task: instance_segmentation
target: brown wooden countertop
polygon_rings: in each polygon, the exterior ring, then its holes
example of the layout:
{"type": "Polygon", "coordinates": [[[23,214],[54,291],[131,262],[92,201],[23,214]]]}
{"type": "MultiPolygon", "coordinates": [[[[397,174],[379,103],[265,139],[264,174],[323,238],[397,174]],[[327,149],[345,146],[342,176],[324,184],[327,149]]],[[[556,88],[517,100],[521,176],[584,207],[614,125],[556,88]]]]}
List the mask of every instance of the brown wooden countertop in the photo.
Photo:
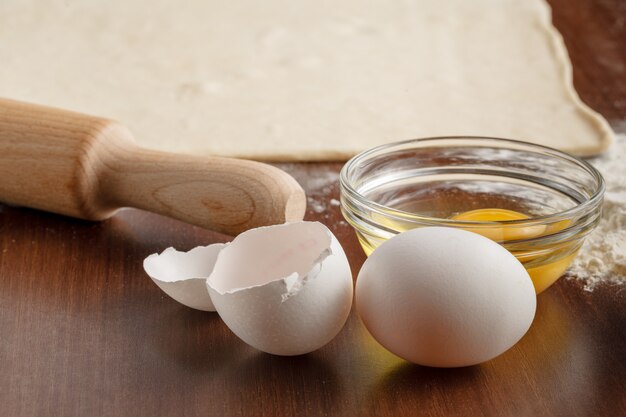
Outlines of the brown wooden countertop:
{"type": "MultiPolygon", "coordinates": [[[[283,358],[260,353],[240,342],[215,315],[185,308],[163,294],[142,271],[142,259],[171,245],[186,250],[198,245],[226,241],[227,237],[142,211],[128,210],[103,223],[90,223],[27,209],[0,206],[0,416],[214,416],[362,416],[467,415],[506,416],[626,416],[626,286],[600,286],[593,292],[586,292],[579,281],[562,279],[538,298],[538,314],[529,333],[511,351],[483,365],[460,369],[433,369],[406,364],[375,344],[353,311],[340,336],[319,351],[301,357],[283,358]]],[[[626,2],[622,0],[552,0],[555,23],[564,36],[575,68],[575,84],[583,99],[607,117],[617,131],[626,132],[626,2]]],[[[320,220],[331,227],[346,250],[355,276],[365,258],[352,232],[331,200],[339,197],[335,179],[341,163],[280,164],[305,186],[311,198],[306,218],[320,220]]]]}

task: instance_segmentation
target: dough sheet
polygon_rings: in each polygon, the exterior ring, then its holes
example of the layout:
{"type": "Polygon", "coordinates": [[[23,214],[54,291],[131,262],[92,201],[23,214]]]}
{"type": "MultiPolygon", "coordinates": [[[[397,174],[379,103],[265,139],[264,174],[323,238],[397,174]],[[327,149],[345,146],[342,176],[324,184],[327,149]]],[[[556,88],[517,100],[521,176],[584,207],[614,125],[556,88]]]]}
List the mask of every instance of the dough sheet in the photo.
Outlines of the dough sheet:
{"type": "Polygon", "coordinates": [[[448,135],[478,135],[518,139],[543,144],[581,155],[602,153],[612,141],[612,131],[604,118],[581,102],[572,85],[572,68],[562,38],[552,25],[550,11],[544,0],[430,0],[254,1],[98,0],[70,1],[3,0],[0,4],[0,96],[55,106],[116,119],[128,126],[142,146],[176,152],[230,156],[267,160],[343,160],[379,144],[412,138],[448,135]]]}

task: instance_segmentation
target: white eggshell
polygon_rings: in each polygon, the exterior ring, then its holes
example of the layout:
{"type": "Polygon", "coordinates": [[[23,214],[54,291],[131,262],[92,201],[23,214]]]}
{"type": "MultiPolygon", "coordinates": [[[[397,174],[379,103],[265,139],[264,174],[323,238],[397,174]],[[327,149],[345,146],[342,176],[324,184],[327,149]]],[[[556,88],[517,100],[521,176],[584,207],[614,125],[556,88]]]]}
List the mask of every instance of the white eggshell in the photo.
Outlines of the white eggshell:
{"type": "Polygon", "coordinates": [[[439,367],[457,367],[477,364],[492,359],[512,347],[528,330],[533,320],[536,307],[536,297],[532,281],[523,266],[510,252],[491,240],[477,234],[452,228],[429,227],[416,229],[402,233],[385,242],[373,252],[364,264],[358,276],[356,287],[356,308],[366,327],[378,342],[393,353],[416,364],[439,367]]]}
{"type": "Polygon", "coordinates": [[[219,255],[212,273],[207,281],[208,288],[217,311],[228,327],[245,342],[262,351],[278,355],[296,355],[308,353],[321,347],[335,337],[344,325],[350,311],[353,294],[351,271],[345,253],[334,235],[323,224],[316,222],[296,222],[250,230],[239,235],[219,255]]]}
{"type": "Polygon", "coordinates": [[[175,300],[191,308],[206,311],[216,311],[206,287],[206,280],[211,273],[220,250],[226,246],[225,244],[213,244],[208,246],[197,247],[187,252],[180,252],[171,247],[165,250],[160,254],[153,254],[144,259],[144,270],[165,293],[175,300]]]}

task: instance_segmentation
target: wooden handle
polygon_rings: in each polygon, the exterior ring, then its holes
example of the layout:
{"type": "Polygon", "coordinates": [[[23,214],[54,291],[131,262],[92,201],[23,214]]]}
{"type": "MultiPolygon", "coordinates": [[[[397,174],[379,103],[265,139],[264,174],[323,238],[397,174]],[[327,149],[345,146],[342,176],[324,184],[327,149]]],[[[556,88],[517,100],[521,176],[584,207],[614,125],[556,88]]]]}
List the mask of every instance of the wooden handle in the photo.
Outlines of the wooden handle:
{"type": "Polygon", "coordinates": [[[306,202],[304,191],[291,176],[275,167],[258,162],[226,158],[179,155],[142,149],[135,145],[131,134],[124,126],[109,120],[41,106],[0,99],[0,202],[26,206],[90,220],[101,220],[109,217],[122,207],[134,207],[151,211],[224,233],[237,234],[249,228],[303,219],[306,202]]]}

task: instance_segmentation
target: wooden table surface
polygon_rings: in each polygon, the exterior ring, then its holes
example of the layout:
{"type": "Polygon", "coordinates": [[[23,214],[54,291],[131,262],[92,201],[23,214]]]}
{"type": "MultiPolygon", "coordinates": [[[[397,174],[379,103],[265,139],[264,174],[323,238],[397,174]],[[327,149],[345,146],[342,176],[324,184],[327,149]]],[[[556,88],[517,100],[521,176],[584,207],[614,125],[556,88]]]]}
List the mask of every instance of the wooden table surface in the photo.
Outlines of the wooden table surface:
{"type": "MultiPolygon", "coordinates": [[[[260,416],[473,415],[506,416],[626,416],[626,286],[602,286],[589,293],[578,280],[562,279],[539,297],[536,319],[529,333],[509,352],[483,365],[459,369],[434,369],[410,365],[387,353],[368,335],[354,311],[339,336],[321,350],[299,357],[276,357],[258,352],[239,341],[214,314],[186,309],[163,294],[143,272],[142,259],[171,245],[186,250],[198,245],[227,241],[228,237],[137,210],[128,210],[103,223],[90,223],[27,209],[0,206],[0,416],[118,416],[139,415],[186,416],[260,416]]],[[[607,117],[617,131],[626,131],[626,3],[622,0],[552,0],[555,23],[564,36],[575,67],[575,84],[584,100],[607,117]]],[[[331,200],[338,198],[336,175],[342,164],[279,164],[303,184],[311,197],[306,219],[321,220],[332,229],[346,249],[355,276],[365,258],[352,232],[331,200]]]]}

